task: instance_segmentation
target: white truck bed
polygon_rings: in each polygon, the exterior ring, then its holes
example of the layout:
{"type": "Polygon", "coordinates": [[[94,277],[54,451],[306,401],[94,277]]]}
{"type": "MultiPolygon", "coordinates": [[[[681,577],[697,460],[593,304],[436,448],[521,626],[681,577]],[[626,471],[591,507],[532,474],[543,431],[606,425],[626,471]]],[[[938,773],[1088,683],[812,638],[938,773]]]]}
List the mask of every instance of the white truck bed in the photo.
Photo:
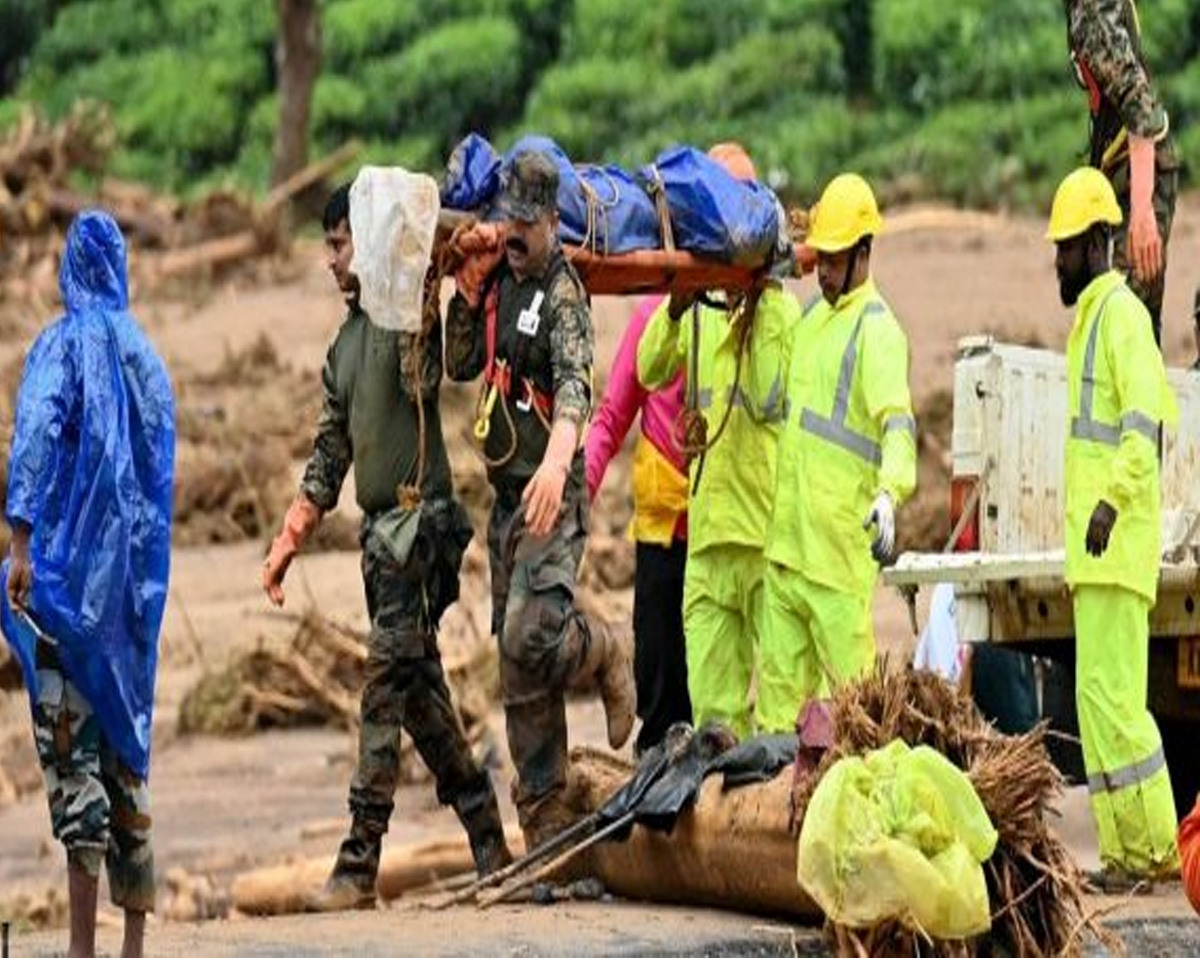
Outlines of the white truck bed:
{"type": "MultiPolygon", "coordinates": [[[[1052,351],[999,344],[987,336],[961,340],[955,376],[952,454],[954,476],[983,478],[978,510],[978,550],[970,553],[906,554],[882,574],[885,583],[908,590],[945,581],[955,584],[959,638],[966,642],[1010,642],[1072,638],[1070,601],[1064,580],[1063,519],[1063,476],[1067,394],[1065,357],[1052,351]]],[[[1200,571],[1195,543],[1176,553],[1200,506],[1200,373],[1173,369],[1167,373],[1180,407],[1180,422],[1165,438],[1162,475],[1164,554],[1172,559],[1161,564],[1159,600],[1151,621],[1154,636],[1200,637],[1200,571]]]]}

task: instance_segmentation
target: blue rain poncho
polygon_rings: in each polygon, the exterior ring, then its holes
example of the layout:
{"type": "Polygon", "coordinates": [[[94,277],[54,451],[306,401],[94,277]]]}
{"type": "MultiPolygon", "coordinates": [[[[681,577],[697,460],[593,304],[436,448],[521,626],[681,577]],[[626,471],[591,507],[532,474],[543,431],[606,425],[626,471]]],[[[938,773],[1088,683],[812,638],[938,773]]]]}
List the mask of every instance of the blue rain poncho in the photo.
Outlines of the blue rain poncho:
{"type": "MultiPolygon", "coordinates": [[[[79,215],[69,229],[58,281],[67,313],[42,332],[27,357],[19,391],[9,470],[6,511],[10,523],[32,527],[30,550],[33,578],[29,609],[34,621],[56,644],[64,672],[91,704],[107,741],[125,763],[143,779],[148,773],[158,636],[167,595],[174,460],[174,401],[166,368],[128,310],[126,248],[118,226],[106,213],[90,210],[79,215]]],[[[38,697],[34,632],[10,607],[3,590],[0,624],[20,663],[32,699],[38,697]]],[[[9,562],[2,571],[7,584],[9,562]]]]}

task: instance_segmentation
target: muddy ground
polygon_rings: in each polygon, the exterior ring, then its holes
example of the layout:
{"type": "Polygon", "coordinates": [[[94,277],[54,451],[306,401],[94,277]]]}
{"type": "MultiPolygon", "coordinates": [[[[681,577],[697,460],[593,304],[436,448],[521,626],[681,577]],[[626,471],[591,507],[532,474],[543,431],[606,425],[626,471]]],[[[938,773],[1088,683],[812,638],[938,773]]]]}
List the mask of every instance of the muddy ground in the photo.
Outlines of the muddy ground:
{"type": "MultiPolygon", "coordinates": [[[[182,736],[177,732],[180,703],[202,674],[257,643],[287,640],[309,606],[355,630],[367,628],[357,559],[353,491],[349,482],[319,552],[301,558],[289,573],[286,611],[270,609],[257,586],[266,539],[294,490],[319,404],[318,373],[342,310],[315,243],[300,243],[290,262],[230,283],[134,298],[135,309],[171,368],[180,401],[178,519],[169,604],[162,638],[152,778],[161,909],[148,934],[150,951],[170,954],[285,953],[791,953],[793,931],[772,921],[710,912],[613,904],[505,909],[494,923],[465,910],[446,923],[403,905],[368,916],[185,924],[197,898],[177,895],[203,880],[212,896],[199,912],[224,913],[221,895],[236,872],[287,858],[332,853],[346,822],[345,793],[351,770],[349,733],[337,728],[271,731],[247,737],[182,736]]],[[[917,417],[935,428],[923,440],[921,504],[908,514],[907,541],[928,543],[944,535],[948,438],[947,404],[956,339],[975,332],[1063,349],[1071,315],[1058,303],[1052,251],[1041,238],[1042,223],[1029,219],[931,217],[910,212],[875,247],[876,278],[909,333],[917,417]]],[[[32,754],[24,694],[0,691],[0,905],[21,903],[44,921],[62,921],[62,902],[48,895],[65,877],[61,853],[54,844],[32,754]]],[[[584,576],[592,599],[614,617],[629,616],[632,551],[620,535],[629,516],[627,455],[613,467],[595,515],[597,533],[584,576]]],[[[1166,306],[1165,356],[1175,365],[1190,364],[1194,354],[1189,316],[1193,291],[1200,280],[1200,195],[1186,198],[1177,214],[1166,306]]],[[[1120,908],[1122,915],[1154,918],[1130,929],[1167,940],[1135,940],[1144,952],[1189,952],[1200,937],[1177,885],[1120,908]]],[[[442,640],[445,657],[467,656],[487,642],[486,554],[476,541],[468,555],[463,602],[448,614],[442,640]]],[[[459,484],[481,532],[489,494],[466,438],[475,388],[446,390],[446,430],[459,484]]],[[[455,831],[454,817],[438,807],[427,783],[402,787],[388,841],[403,842],[455,831]]],[[[44,318],[3,306],[5,335],[0,346],[0,383],[7,393],[19,372],[19,358],[44,318]]],[[[914,643],[904,604],[881,588],[874,603],[881,645],[904,656],[914,643]]],[[[1095,865],[1094,832],[1084,795],[1074,790],[1066,799],[1061,826],[1084,866],[1095,865]]],[[[606,370],[631,305],[625,300],[596,303],[598,374],[606,370]]],[[[502,714],[493,708],[489,720],[497,786],[507,817],[512,816],[502,714]]],[[[594,703],[571,705],[572,740],[602,743],[602,718],[594,703]]],[[[13,950],[47,953],[61,946],[61,933],[17,933],[13,950]]],[[[101,943],[106,952],[117,948],[116,915],[106,908],[101,943]]],[[[0,432],[7,441],[11,414],[0,400],[0,432]]],[[[797,933],[799,950],[815,950],[810,930],[797,933]]],[[[802,301],[815,290],[810,278],[794,286],[802,301]]]]}

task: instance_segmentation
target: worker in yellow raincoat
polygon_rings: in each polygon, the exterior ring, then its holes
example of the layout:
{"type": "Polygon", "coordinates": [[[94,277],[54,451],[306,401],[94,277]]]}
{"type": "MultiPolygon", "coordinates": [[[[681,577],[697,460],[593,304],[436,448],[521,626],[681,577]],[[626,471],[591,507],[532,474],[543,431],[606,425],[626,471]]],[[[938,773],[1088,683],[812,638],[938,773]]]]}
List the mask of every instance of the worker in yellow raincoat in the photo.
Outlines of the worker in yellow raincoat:
{"type": "Polygon", "coordinates": [[[868,671],[876,659],[871,604],[879,564],[891,558],[895,544],[895,511],[912,493],[916,484],[916,432],[908,383],[909,349],[905,334],[870,276],[871,242],[884,226],[871,187],[856,174],[842,174],[830,182],[817,205],[806,242],[816,251],[820,295],[807,305],[793,343],[787,389],[789,411],[779,444],[773,513],[766,542],[765,613],[758,702],[760,726],[769,731],[791,730],[802,703],[868,671]]]}
{"type": "MultiPolygon", "coordinates": [[[[638,346],[638,380],[651,391],[667,385],[683,370],[691,407],[705,416],[709,448],[692,458],[689,469],[688,552],[684,583],[684,625],[689,692],[696,726],[715,720],[729,725],[741,737],[754,731],[750,694],[761,629],[763,590],[763,548],[773,495],[776,443],[785,413],[784,391],[788,347],[800,316],[798,301],[777,281],[770,281],[760,293],[747,339],[743,342],[729,312],[673,295],[651,318],[638,346]]],[[[723,144],[709,153],[740,179],[755,179],[750,157],[735,144],[723,144]]]]}
{"type": "Polygon", "coordinates": [[[1054,199],[1046,238],[1057,244],[1056,266],[1063,304],[1077,307],[1067,346],[1069,428],[1065,456],[1066,578],[1072,592],[1076,635],[1076,698],[1089,789],[1104,869],[1096,879],[1106,890],[1115,891],[1178,868],[1175,808],[1159,731],[1146,706],[1149,613],[1155,602],[1161,551],[1159,441],[1162,423],[1176,420],[1177,411],[1145,307],[1112,265],[1112,234],[1123,218],[1110,182],[1094,168],[1080,168],[1063,179],[1054,199]]]}

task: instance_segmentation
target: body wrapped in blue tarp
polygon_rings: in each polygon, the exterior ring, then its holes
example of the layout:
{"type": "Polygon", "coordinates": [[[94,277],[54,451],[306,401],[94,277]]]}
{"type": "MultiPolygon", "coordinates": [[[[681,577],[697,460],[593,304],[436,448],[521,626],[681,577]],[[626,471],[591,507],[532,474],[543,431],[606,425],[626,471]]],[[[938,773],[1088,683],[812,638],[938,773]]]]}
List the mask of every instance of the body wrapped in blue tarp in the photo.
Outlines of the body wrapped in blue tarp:
{"type": "Polygon", "coordinates": [[[500,159],[487,139],[472,133],[454,149],[440,193],[444,207],[489,213],[500,192],[513,156],[526,151],[542,152],[552,159],[559,171],[559,237],[563,242],[607,255],[663,248],[661,220],[654,196],[661,192],[669,213],[675,249],[740,266],[758,267],[791,255],[782,208],[774,192],[760,183],[737,180],[718,162],[694,147],[680,146],[666,150],[634,176],[617,166],[575,165],[555,141],[540,135],[525,135],[500,159]]]}
{"type": "MultiPolygon", "coordinates": [[[[64,673],[93,706],[102,732],[118,756],[141,778],[148,775],[158,637],[167,596],[175,443],[173,394],[166,369],[128,309],[126,248],[117,224],[100,210],[80,213],[69,230],[58,279],[66,313],[40,334],[27,357],[19,391],[9,470],[6,511],[10,524],[30,526],[32,579],[28,610],[34,622],[55,644],[64,673]]],[[[4,590],[0,626],[18,658],[32,699],[38,697],[34,631],[11,607],[4,590]]]]}
{"type": "Polygon", "coordinates": [[[505,156],[500,181],[515,156],[523,152],[540,152],[549,156],[558,168],[559,237],[565,243],[585,247],[601,254],[617,254],[659,248],[661,244],[659,217],[653,201],[630,174],[615,166],[574,165],[554,140],[543,136],[527,135],[516,142],[505,156]]]}
{"type": "Polygon", "coordinates": [[[453,150],[441,190],[442,205],[451,209],[477,211],[488,216],[500,190],[504,175],[515,155],[525,151],[543,152],[555,162],[559,173],[559,238],[566,243],[612,254],[658,248],[661,242],[658,214],[653,202],[631,175],[616,166],[575,166],[558,145],[550,138],[532,135],[522,137],[503,158],[497,155],[489,142],[477,134],[470,134],[453,150]]]}
{"type": "Polygon", "coordinates": [[[758,182],[737,180],[719,163],[695,147],[677,146],[660,153],[654,162],[639,171],[638,178],[648,192],[665,191],[676,247],[696,255],[745,266],[757,266],[770,261],[787,225],[781,223],[782,207],[773,191],[758,182]]]}
{"type": "Polygon", "coordinates": [[[477,133],[471,133],[456,146],[450,157],[440,191],[441,205],[446,208],[457,210],[476,210],[490,207],[499,189],[502,160],[488,141],[477,133]]]}

